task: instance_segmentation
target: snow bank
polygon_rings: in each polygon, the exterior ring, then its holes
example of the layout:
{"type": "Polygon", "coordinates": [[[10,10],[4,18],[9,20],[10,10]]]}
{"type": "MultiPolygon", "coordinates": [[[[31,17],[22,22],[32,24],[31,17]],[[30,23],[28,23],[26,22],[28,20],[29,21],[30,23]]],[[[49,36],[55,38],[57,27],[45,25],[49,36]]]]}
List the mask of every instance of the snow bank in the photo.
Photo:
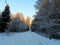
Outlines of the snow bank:
{"type": "Polygon", "coordinates": [[[54,39],[50,40],[47,38],[41,36],[35,33],[31,32],[25,32],[23,33],[11,33],[7,35],[6,33],[0,33],[0,45],[60,45],[60,40],[52,40],[54,39]]]}

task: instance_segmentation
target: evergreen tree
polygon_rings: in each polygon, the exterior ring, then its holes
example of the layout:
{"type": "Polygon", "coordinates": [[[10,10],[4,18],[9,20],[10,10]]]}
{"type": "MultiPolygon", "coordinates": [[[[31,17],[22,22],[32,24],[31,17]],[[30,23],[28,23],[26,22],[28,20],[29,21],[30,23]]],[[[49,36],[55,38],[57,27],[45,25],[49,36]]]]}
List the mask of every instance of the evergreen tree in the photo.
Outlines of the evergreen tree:
{"type": "Polygon", "coordinates": [[[51,38],[60,38],[60,34],[58,34],[58,31],[60,33],[60,27],[59,29],[60,25],[60,6],[59,2],[60,2],[59,0],[39,0],[41,1],[38,0],[36,6],[37,11],[38,10],[36,14],[34,24],[33,22],[31,29],[32,27],[32,31],[34,31],[46,34],[47,35],[51,38]]]}
{"type": "Polygon", "coordinates": [[[0,30],[1,32],[5,32],[5,28],[6,30],[8,28],[8,24],[10,21],[10,9],[9,5],[6,5],[5,9],[2,13],[2,24],[1,22],[2,26],[2,29],[0,30]]]}

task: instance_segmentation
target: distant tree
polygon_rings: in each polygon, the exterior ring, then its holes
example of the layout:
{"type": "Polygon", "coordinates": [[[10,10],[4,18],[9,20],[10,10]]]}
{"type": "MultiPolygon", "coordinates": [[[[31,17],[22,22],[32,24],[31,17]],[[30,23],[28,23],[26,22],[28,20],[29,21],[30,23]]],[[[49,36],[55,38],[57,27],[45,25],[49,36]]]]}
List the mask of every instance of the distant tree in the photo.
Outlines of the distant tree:
{"type": "Polygon", "coordinates": [[[16,17],[14,17],[24,22],[25,24],[25,19],[23,14],[19,12],[17,12],[16,15],[16,17]]]}
{"type": "Polygon", "coordinates": [[[17,14],[12,14],[11,19],[11,21],[9,25],[10,31],[11,32],[23,32],[28,31],[28,27],[29,29],[28,25],[23,21],[25,21],[24,16],[20,13],[15,13],[17,14]]]}
{"type": "Polygon", "coordinates": [[[26,19],[26,23],[29,27],[30,23],[30,19],[29,15],[26,19]]]}
{"type": "Polygon", "coordinates": [[[32,26],[35,20],[36,19],[32,19],[31,23],[31,27],[32,26]]]}
{"type": "Polygon", "coordinates": [[[12,20],[17,16],[15,14],[11,14],[11,18],[12,20]]]}
{"type": "Polygon", "coordinates": [[[13,19],[10,23],[9,27],[11,32],[23,32],[28,31],[27,28],[28,30],[28,25],[27,25],[22,21],[18,19],[14,18],[16,19],[13,19]]]}

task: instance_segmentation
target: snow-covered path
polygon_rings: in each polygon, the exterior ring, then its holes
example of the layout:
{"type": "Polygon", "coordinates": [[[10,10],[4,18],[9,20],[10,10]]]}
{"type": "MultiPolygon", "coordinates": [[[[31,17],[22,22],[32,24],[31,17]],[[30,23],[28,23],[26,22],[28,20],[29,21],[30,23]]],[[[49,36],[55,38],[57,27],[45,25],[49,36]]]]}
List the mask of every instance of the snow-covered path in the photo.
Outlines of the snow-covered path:
{"type": "Polygon", "coordinates": [[[26,32],[22,33],[11,33],[7,35],[5,33],[3,34],[0,33],[0,45],[60,45],[60,40],[52,40],[54,39],[51,40],[47,38],[41,36],[35,33],[31,32],[26,32]]]}

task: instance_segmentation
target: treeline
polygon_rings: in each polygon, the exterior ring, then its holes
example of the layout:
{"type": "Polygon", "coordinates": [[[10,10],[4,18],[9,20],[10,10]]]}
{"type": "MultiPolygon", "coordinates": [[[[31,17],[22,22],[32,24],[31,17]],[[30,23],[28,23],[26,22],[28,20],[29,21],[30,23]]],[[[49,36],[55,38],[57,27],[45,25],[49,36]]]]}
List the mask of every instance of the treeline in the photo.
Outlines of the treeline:
{"type": "Polygon", "coordinates": [[[11,14],[11,21],[9,25],[10,29],[10,30],[14,32],[15,31],[20,32],[29,31],[30,19],[30,17],[27,17],[25,20],[23,13],[19,12],[15,13],[17,14],[11,14]]]}
{"type": "Polygon", "coordinates": [[[36,9],[36,14],[32,24],[31,28],[33,32],[38,32],[36,33],[41,34],[41,32],[43,36],[43,33],[45,37],[49,37],[51,40],[51,38],[60,39],[60,0],[37,0],[35,7],[36,9]]]}
{"type": "Polygon", "coordinates": [[[5,9],[3,10],[5,11],[0,12],[0,32],[24,32],[29,30],[30,21],[30,17],[28,16],[25,20],[23,13],[19,12],[18,12],[15,14],[14,14],[10,12],[10,8],[9,5],[6,5],[5,9]]]}

